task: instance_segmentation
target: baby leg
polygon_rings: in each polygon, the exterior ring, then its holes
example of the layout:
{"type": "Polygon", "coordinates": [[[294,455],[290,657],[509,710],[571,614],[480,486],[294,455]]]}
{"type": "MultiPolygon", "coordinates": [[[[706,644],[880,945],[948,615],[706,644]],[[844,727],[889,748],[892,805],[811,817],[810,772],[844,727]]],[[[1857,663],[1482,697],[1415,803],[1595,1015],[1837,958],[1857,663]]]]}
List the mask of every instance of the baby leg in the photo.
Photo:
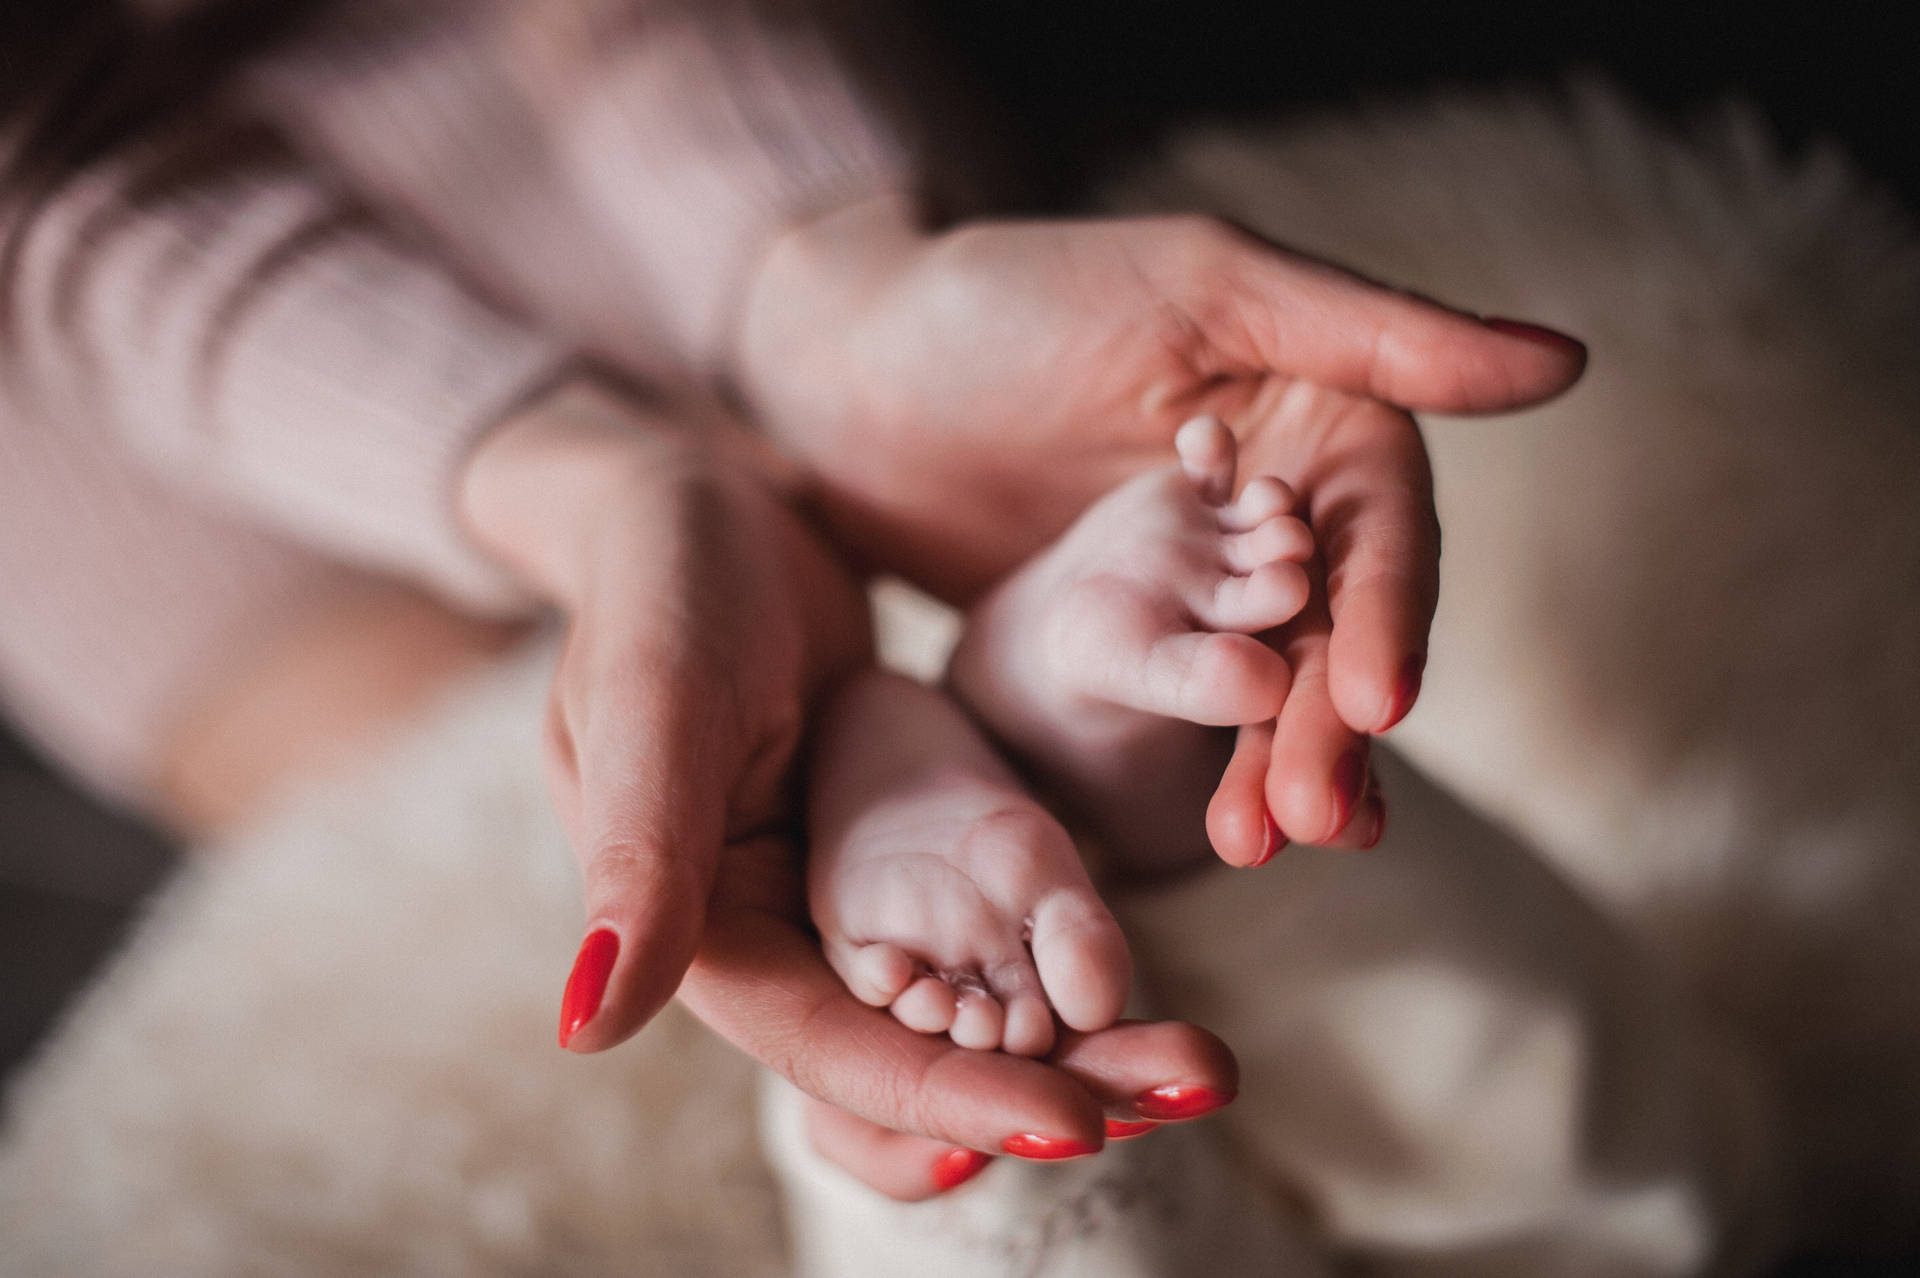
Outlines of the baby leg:
{"type": "Polygon", "coordinates": [[[1273,720],[1290,690],[1286,661],[1253,636],[1295,617],[1307,600],[1313,540],[1287,485],[1272,477],[1253,478],[1233,500],[1236,460],[1234,437],[1215,418],[1188,422],[1176,440],[1180,463],[1128,482],[1092,506],[1063,537],[1002,584],[971,614],[948,676],[958,698],[1073,805],[1117,855],[1146,870],[1203,855],[1205,805],[1231,753],[1232,739],[1221,728],[1273,720]]]}
{"type": "Polygon", "coordinates": [[[926,1033],[947,1033],[961,1046],[1040,1056],[1054,1044],[1053,1013],[1074,1029],[1100,1030],[1117,1018],[1127,997],[1131,963],[1120,931],[1094,889],[1067,832],[1029,796],[956,706],[939,693],[898,676],[875,671],[860,674],[839,693],[822,721],[810,779],[809,903],[827,958],[857,998],[890,1009],[903,1024],[926,1033]]]}

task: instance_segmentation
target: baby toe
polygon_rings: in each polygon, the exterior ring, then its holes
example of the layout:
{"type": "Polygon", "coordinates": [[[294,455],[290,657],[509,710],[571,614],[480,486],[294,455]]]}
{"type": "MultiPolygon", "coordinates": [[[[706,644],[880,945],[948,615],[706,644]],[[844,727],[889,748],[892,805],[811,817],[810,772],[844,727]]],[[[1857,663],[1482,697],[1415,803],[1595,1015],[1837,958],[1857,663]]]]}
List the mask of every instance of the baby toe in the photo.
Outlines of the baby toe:
{"type": "Polygon", "coordinates": [[[975,992],[964,994],[960,997],[952,1025],[947,1034],[957,1046],[974,1050],[993,1050],[1001,1046],[1005,1020],[1003,1010],[998,1000],[988,994],[975,992]]]}
{"type": "Polygon", "coordinates": [[[1035,912],[1031,949],[1042,987],[1061,1019],[1072,1028],[1087,1032],[1103,1029],[1117,1020],[1125,1005],[1131,980],[1131,957],[1120,928],[1097,895],[1090,890],[1062,890],[1047,898],[1035,912]]]}
{"type": "Polygon", "coordinates": [[[912,981],[916,964],[900,947],[887,943],[876,943],[852,948],[844,961],[835,964],[849,989],[857,998],[871,1006],[886,1007],[898,999],[912,981]]]}
{"type": "Polygon", "coordinates": [[[1205,415],[1191,419],[1176,432],[1175,445],[1183,470],[1203,501],[1216,506],[1226,502],[1232,494],[1237,458],[1237,444],[1233,435],[1217,417],[1205,415]]]}
{"type": "Polygon", "coordinates": [[[1012,998],[1006,1005],[1002,1049],[1013,1056],[1041,1057],[1052,1051],[1055,1039],[1054,1015],[1044,999],[1037,991],[1012,998]]]}
{"type": "Polygon", "coordinates": [[[1016,936],[1012,936],[1013,943],[983,968],[986,986],[1003,1011],[1000,1046],[1010,1054],[1036,1056],[1051,1050],[1054,1033],[1053,1013],[1047,1002],[1033,958],[1025,943],[1016,936]]]}
{"type": "Polygon", "coordinates": [[[1278,515],[1265,520],[1246,531],[1224,535],[1221,539],[1222,560],[1236,573],[1249,573],[1266,564],[1279,561],[1303,563],[1312,556],[1315,546],[1310,528],[1301,520],[1287,515],[1278,515]]]}
{"type": "Polygon", "coordinates": [[[1202,623],[1214,630],[1250,634],[1279,626],[1299,614],[1309,598],[1310,582],[1304,567],[1291,561],[1264,564],[1245,576],[1220,576],[1212,591],[1192,602],[1192,611],[1202,623]]]}
{"type": "Polygon", "coordinates": [[[1298,509],[1298,497],[1287,484],[1273,476],[1259,476],[1249,481],[1238,498],[1220,509],[1218,516],[1219,528],[1229,532],[1246,532],[1275,517],[1291,515],[1298,509]]]}
{"type": "Polygon", "coordinates": [[[1140,709],[1207,726],[1235,726],[1275,716],[1286,699],[1290,673],[1283,658],[1250,636],[1231,633],[1190,633],[1168,636],[1154,645],[1139,676],[1140,709]]]}
{"type": "Polygon", "coordinates": [[[920,1033],[935,1034],[947,1032],[953,1024],[957,1010],[955,994],[948,984],[934,976],[924,976],[912,983],[891,1005],[891,1010],[896,1019],[908,1028],[920,1033]]]}

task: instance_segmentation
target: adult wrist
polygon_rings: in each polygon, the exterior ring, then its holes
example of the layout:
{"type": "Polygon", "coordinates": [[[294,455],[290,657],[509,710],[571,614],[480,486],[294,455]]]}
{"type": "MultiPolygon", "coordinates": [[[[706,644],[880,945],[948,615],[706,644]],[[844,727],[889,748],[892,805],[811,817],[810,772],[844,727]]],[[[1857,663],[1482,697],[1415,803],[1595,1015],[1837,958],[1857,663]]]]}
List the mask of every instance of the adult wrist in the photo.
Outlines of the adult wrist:
{"type": "Polygon", "coordinates": [[[475,445],[461,474],[457,494],[457,512],[472,539],[543,600],[570,609],[581,603],[598,538],[623,508],[641,477],[676,454],[696,451],[691,433],[644,412],[624,395],[586,374],[563,381],[503,419],[475,445]]]}
{"type": "Polygon", "coordinates": [[[919,256],[931,239],[914,198],[901,191],[888,191],[853,201],[789,226],[770,243],[749,279],[722,372],[736,394],[758,413],[780,414],[790,384],[827,384],[843,375],[848,346],[856,336],[860,314],[919,256]]]}

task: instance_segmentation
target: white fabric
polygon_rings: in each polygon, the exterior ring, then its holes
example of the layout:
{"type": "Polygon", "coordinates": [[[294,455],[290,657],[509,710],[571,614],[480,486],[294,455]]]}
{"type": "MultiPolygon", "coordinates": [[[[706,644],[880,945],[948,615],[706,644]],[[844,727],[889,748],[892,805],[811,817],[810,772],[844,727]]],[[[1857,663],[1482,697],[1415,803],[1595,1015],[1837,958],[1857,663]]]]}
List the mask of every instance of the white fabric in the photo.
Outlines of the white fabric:
{"type": "Polygon", "coordinates": [[[1525,838],[1598,900],[1763,1060],[1788,1099],[1793,1195],[1815,1231],[1920,1243],[1920,982],[1920,931],[1911,922],[1920,894],[1920,437],[1920,239],[1905,216],[1828,152],[1783,162],[1755,120],[1730,111],[1684,140],[1647,128],[1610,95],[1587,87],[1564,114],[1515,101],[1459,103],[1324,127],[1192,139],[1130,199],[1215,208],[1283,241],[1471,308],[1556,323],[1590,342],[1589,375],[1563,400],[1499,423],[1427,422],[1445,536],[1442,599],[1421,706],[1391,740],[1439,781],[1525,838]]]}

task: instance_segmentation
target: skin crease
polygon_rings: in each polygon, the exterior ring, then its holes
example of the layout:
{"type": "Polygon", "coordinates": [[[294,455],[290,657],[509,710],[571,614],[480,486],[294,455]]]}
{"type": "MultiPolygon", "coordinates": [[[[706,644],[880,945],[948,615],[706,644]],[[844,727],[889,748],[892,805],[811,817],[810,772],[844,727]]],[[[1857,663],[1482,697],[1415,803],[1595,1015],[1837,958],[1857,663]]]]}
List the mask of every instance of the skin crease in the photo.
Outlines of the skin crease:
{"type": "MultiPolygon", "coordinates": [[[[1102,491],[1168,456],[1177,425],[1199,412],[1217,413],[1240,437],[1246,473],[1275,473],[1299,493],[1323,557],[1308,567],[1327,589],[1272,641],[1293,668],[1293,689],[1277,723],[1242,730],[1207,824],[1216,849],[1236,865],[1260,859],[1271,813],[1288,839],[1361,844],[1376,838],[1385,810],[1370,784],[1344,806],[1332,785],[1338,763],[1401,712],[1400,671],[1423,651],[1437,588],[1438,544],[1425,451],[1408,409],[1499,412],[1556,395],[1579,376],[1585,353],[1571,340],[1516,335],[1277,250],[1204,218],[981,225],[930,237],[915,230],[903,202],[878,199],[795,228],[770,250],[745,298],[729,379],[760,425],[808,470],[808,500],[853,554],[965,599],[1060,531],[1102,491]]],[[[793,847],[760,838],[781,822],[790,757],[819,689],[866,653],[864,615],[835,559],[764,485],[675,442],[662,469],[661,422],[563,392],[488,435],[470,457],[460,507],[475,537],[569,614],[573,626],[556,681],[549,754],[558,805],[584,861],[591,928],[610,927],[622,943],[603,1006],[569,1045],[600,1051],[631,1035],[675,989],[713,1027],[814,1094],[879,1125],[990,1152],[1015,1133],[1100,1143],[1107,1100],[1056,1051],[1051,1065],[941,1047],[847,996],[806,930],[800,892],[742,910],[724,888],[743,857],[774,878],[798,880],[793,847]],[[695,556],[635,555],[663,543],[700,548],[695,556]],[[684,745],[669,756],[645,748],[659,738],[684,745]]],[[[1160,1037],[1122,1036],[1133,1052],[1128,1085],[1233,1088],[1226,1049],[1193,1027],[1159,1025],[1160,1037]]],[[[867,1140],[848,1169],[877,1186],[913,1181],[893,1159],[907,1148],[927,1185],[928,1148],[867,1140]]]]}

